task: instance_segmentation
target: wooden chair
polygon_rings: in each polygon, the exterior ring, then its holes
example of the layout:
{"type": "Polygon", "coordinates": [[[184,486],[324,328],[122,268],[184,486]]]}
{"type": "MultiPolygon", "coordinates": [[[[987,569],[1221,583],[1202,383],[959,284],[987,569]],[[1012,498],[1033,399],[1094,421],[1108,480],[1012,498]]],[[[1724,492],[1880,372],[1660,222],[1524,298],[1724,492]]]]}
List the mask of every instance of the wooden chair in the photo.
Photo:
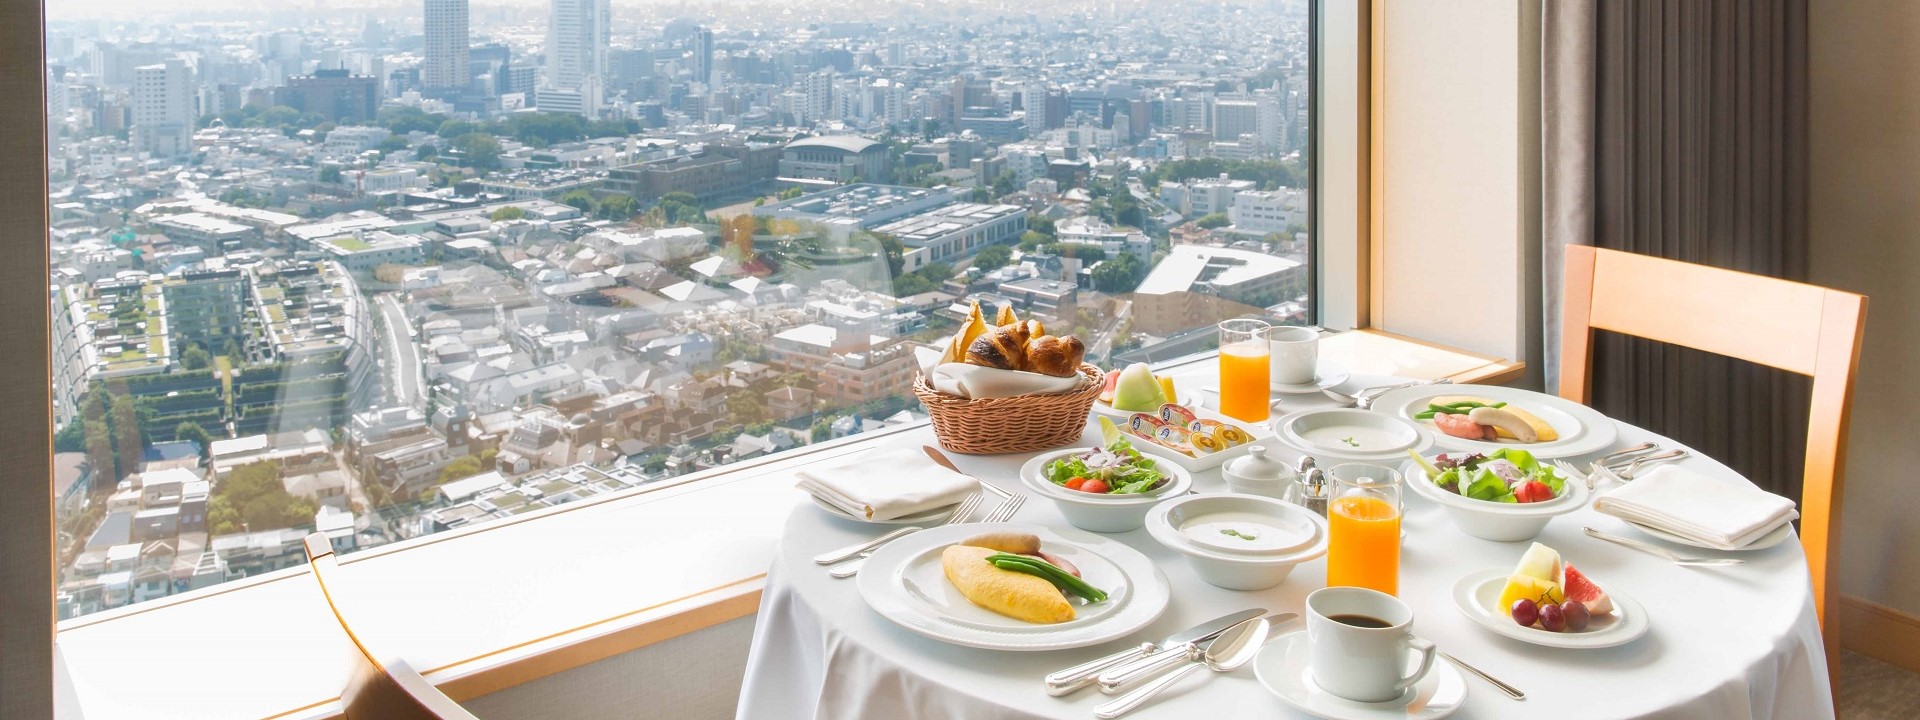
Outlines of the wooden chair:
{"type": "Polygon", "coordinates": [[[1866,298],[1856,294],[1767,277],[1612,250],[1573,245],[1566,249],[1560,396],[1585,404],[1591,399],[1591,330],[1601,329],[1710,352],[1812,377],[1813,381],[1799,524],[1830,668],[1836,668],[1838,630],[1832,627],[1829,592],[1835,574],[1832,565],[1843,496],[1843,479],[1851,400],[1864,322],[1866,298]]]}
{"type": "Polygon", "coordinates": [[[348,623],[334,594],[333,580],[337,579],[337,565],[330,542],[324,534],[315,532],[305,537],[305,545],[312,573],[341,628],[358,650],[355,671],[341,695],[346,720],[478,720],[475,716],[465,710],[401,659],[376,655],[348,623]]]}

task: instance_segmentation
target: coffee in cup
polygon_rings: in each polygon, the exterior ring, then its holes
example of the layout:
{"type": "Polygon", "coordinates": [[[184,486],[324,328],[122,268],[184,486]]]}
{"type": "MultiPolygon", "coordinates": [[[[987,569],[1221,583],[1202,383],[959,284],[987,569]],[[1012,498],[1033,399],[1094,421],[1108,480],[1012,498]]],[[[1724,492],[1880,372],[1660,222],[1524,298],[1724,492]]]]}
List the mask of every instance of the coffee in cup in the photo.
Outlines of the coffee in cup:
{"type": "Polygon", "coordinates": [[[1396,698],[1430,672],[1437,648],[1432,643],[1410,633],[1413,613],[1400,599],[1374,590],[1354,587],[1329,587],[1311,593],[1306,600],[1306,621],[1314,681],[1327,692],[1357,702],[1385,702],[1396,698]],[[1410,676],[1405,672],[1411,657],[1417,664],[1410,676]]]}

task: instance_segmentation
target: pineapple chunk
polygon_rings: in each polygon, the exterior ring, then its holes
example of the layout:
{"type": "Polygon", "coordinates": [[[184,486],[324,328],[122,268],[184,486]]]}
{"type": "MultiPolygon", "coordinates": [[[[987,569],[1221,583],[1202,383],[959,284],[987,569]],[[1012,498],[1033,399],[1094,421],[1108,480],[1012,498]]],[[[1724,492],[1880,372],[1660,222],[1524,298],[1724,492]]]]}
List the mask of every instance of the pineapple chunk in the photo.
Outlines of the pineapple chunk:
{"type": "Polygon", "coordinates": [[[1498,603],[1499,612],[1510,616],[1513,604],[1520,599],[1532,600],[1542,605],[1560,603],[1565,599],[1558,583],[1520,574],[1514,574],[1509,577],[1501,593],[1498,603]]]}

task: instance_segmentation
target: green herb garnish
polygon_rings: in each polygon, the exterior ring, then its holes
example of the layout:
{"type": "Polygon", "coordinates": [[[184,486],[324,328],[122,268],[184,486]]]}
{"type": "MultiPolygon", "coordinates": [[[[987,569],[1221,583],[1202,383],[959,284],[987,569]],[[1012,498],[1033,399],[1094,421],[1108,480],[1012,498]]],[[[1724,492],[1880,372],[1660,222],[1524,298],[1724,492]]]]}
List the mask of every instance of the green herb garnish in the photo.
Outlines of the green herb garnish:
{"type": "Polygon", "coordinates": [[[1246,534],[1234,529],[1221,529],[1221,534],[1238,538],[1243,540],[1250,541],[1256,540],[1258,536],[1246,534]]]}
{"type": "Polygon", "coordinates": [[[1359,443],[1357,443],[1352,437],[1342,438],[1342,441],[1352,447],[1359,447],[1359,443]]]}

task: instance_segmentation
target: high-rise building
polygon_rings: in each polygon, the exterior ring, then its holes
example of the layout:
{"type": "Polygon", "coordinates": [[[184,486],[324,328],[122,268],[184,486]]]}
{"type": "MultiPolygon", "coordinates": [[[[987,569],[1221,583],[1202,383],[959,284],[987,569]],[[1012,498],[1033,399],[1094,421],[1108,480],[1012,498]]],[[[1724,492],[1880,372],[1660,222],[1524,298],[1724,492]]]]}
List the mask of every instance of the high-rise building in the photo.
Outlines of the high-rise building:
{"type": "Polygon", "coordinates": [[[159,64],[135,67],[132,100],[132,136],[136,148],[160,157],[174,157],[188,154],[191,149],[191,138],[196,120],[192,72],[184,60],[176,57],[159,64]]]}
{"type": "Polygon", "coordinates": [[[361,122],[373,120],[378,104],[378,82],[373,76],[353,74],[345,69],[319,69],[309,76],[297,76],[289,79],[287,86],[274,89],[274,103],[306,112],[317,113],[329,121],[338,122],[361,122]]]}
{"type": "Polygon", "coordinates": [[[424,0],[425,61],[421,68],[421,84],[430,89],[464,88],[470,80],[469,57],[469,0],[424,0]]]}
{"type": "Polygon", "coordinates": [[[607,70],[611,20],[609,0],[552,0],[545,48],[546,72],[538,103],[544,109],[548,109],[550,97],[567,112],[594,115],[598,113],[607,70]]]}
{"type": "Polygon", "coordinates": [[[1226,100],[1222,99],[1214,103],[1212,129],[1216,140],[1229,142],[1236,141],[1242,134],[1257,135],[1259,127],[1258,108],[1253,100],[1226,100]]]}
{"type": "Polygon", "coordinates": [[[713,47],[713,33],[709,28],[701,27],[691,37],[692,70],[693,82],[710,85],[714,84],[713,47]]]}

